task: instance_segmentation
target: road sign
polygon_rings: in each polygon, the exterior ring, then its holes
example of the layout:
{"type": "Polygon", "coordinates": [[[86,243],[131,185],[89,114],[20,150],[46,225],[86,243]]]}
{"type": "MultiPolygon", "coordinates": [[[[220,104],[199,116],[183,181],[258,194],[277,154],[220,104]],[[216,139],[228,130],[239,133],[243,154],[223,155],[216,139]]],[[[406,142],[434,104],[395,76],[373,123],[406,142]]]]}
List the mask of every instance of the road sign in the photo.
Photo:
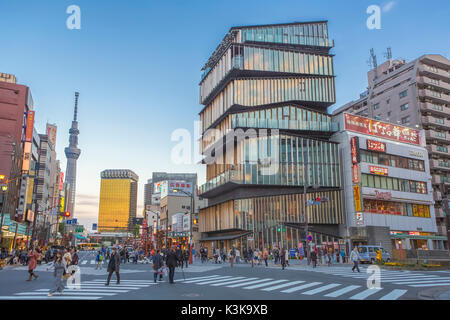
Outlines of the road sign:
{"type": "Polygon", "coordinates": [[[92,230],[97,230],[97,224],[94,223],[92,226],[92,230]]]}
{"type": "Polygon", "coordinates": [[[289,253],[291,258],[295,258],[295,249],[290,249],[289,253]]]}
{"type": "Polygon", "coordinates": [[[307,238],[308,241],[312,241],[313,239],[314,238],[310,235],[308,235],[307,238]]]}
{"type": "Polygon", "coordinates": [[[72,220],[66,220],[66,224],[68,225],[72,224],[72,220]]]}
{"type": "Polygon", "coordinates": [[[75,218],[72,219],[72,224],[77,224],[77,219],[75,218]]]}

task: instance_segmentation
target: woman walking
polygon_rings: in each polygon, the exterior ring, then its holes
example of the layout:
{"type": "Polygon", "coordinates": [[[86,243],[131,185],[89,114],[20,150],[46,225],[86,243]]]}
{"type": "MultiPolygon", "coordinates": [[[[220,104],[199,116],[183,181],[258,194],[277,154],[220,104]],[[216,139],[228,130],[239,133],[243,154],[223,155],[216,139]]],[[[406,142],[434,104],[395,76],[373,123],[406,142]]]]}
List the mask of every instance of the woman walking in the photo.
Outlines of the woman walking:
{"type": "Polygon", "coordinates": [[[285,250],[285,262],[287,266],[291,266],[289,264],[289,251],[287,250],[285,250]]]}
{"type": "Polygon", "coordinates": [[[163,281],[163,271],[162,271],[164,264],[162,256],[160,254],[160,250],[157,250],[156,254],[153,256],[152,267],[154,271],[154,281],[156,284],[158,275],[159,273],[159,281],[163,281]]]}
{"type": "Polygon", "coordinates": [[[55,278],[55,284],[53,289],[51,289],[48,295],[49,297],[53,296],[53,292],[58,292],[61,296],[64,288],[63,280],[63,276],[66,270],[66,264],[61,253],[58,251],[56,254],[55,259],[53,264],[54,272],[53,274],[55,278]]]}
{"type": "Polygon", "coordinates": [[[283,247],[281,250],[280,261],[282,266],[282,270],[286,269],[285,268],[286,262],[286,251],[283,247]]]}
{"type": "Polygon", "coordinates": [[[38,277],[34,272],[35,267],[36,269],[37,263],[37,259],[39,254],[33,247],[29,252],[28,257],[29,255],[29,259],[28,268],[29,278],[25,281],[31,281],[33,276],[34,276],[36,280],[38,277]]]}
{"type": "Polygon", "coordinates": [[[264,249],[263,255],[263,259],[265,263],[265,266],[268,267],[268,256],[269,254],[267,249],[264,249]]]}

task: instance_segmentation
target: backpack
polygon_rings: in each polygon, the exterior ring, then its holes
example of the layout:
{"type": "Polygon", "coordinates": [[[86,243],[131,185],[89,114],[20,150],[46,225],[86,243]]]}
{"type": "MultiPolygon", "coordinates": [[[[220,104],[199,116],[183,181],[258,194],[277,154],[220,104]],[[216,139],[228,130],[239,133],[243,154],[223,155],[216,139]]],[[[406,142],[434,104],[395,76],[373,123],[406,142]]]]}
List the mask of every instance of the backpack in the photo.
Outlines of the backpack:
{"type": "Polygon", "coordinates": [[[104,258],[103,255],[100,255],[99,258],[100,261],[103,261],[104,258]]]}

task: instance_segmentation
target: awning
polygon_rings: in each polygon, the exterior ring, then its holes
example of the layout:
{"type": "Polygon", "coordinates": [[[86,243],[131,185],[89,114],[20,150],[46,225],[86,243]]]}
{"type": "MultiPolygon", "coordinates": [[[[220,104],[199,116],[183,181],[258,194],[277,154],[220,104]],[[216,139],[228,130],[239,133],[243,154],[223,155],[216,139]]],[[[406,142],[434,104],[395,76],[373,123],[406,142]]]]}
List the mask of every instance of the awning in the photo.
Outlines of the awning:
{"type": "Polygon", "coordinates": [[[396,235],[391,235],[391,238],[394,239],[405,239],[403,238],[422,240],[426,240],[430,239],[431,240],[447,240],[447,237],[443,236],[432,236],[434,235],[426,236],[415,235],[399,234],[394,234],[396,235]]]}
{"type": "Polygon", "coordinates": [[[79,239],[85,240],[86,238],[80,235],[76,235],[76,238],[79,239]]]}
{"type": "Polygon", "coordinates": [[[247,232],[245,233],[237,234],[221,236],[204,238],[200,239],[200,241],[208,241],[225,240],[231,240],[244,236],[251,234],[253,232],[247,232]]]}

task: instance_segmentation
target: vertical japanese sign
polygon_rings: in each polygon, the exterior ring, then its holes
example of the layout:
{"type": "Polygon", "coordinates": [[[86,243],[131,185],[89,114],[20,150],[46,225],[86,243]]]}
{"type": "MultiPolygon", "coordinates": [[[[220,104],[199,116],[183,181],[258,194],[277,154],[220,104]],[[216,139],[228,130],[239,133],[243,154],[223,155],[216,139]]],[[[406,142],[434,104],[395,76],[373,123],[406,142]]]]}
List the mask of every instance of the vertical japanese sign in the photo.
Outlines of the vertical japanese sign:
{"type": "Polygon", "coordinates": [[[350,141],[351,149],[351,153],[352,163],[355,164],[359,163],[360,161],[360,155],[359,142],[359,138],[355,136],[356,137],[352,137],[350,141]]]}
{"type": "Polygon", "coordinates": [[[358,212],[362,211],[361,208],[360,190],[360,189],[359,185],[355,185],[353,186],[355,209],[355,211],[358,212]]]}
{"type": "Polygon", "coordinates": [[[353,170],[352,168],[353,176],[353,183],[359,183],[359,168],[358,164],[353,164],[353,170]]]}
{"type": "Polygon", "coordinates": [[[27,123],[25,137],[25,142],[32,142],[33,132],[34,125],[35,111],[30,111],[32,110],[28,111],[27,119],[27,123]]]}

